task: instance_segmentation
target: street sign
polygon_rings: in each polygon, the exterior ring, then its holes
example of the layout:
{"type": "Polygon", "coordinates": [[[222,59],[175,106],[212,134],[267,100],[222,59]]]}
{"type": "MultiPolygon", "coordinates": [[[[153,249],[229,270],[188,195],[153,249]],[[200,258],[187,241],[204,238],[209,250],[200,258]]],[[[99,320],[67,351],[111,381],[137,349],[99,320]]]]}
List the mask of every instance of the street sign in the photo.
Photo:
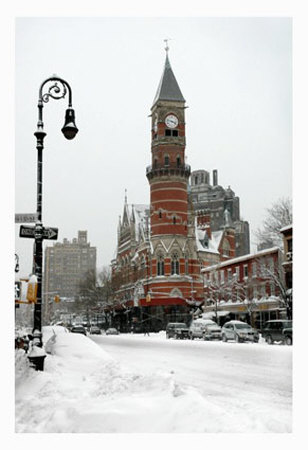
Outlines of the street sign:
{"type": "Polygon", "coordinates": [[[35,213],[25,213],[23,214],[15,214],[15,223],[35,223],[37,220],[37,214],[35,213]]]}
{"type": "Polygon", "coordinates": [[[56,228],[44,228],[43,231],[43,238],[46,239],[53,240],[57,240],[58,236],[58,229],[56,228]]]}
{"type": "MultiPolygon", "coordinates": [[[[21,225],[20,228],[20,232],[19,236],[21,237],[30,238],[34,238],[35,236],[35,227],[33,226],[27,226],[21,225]]],[[[57,240],[58,236],[58,229],[49,227],[50,228],[43,228],[43,239],[53,240],[57,240]]]]}
{"type": "Polygon", "coordinates": [[[21,225],[20,228],[20,232],[19,236],[22,237],[30,238],[34,238],[34,232],[35,228],[32,226],[25,226],[21,225]]]}

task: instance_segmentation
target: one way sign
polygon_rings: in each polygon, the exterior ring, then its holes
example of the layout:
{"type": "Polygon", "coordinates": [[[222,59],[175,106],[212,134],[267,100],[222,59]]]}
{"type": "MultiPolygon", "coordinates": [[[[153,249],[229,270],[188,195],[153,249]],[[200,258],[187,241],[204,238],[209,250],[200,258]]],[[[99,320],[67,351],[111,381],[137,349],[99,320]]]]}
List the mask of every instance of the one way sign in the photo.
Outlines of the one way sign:
{"type": "MultiPolygon", "coordinates": [[[[58,229],[49,227],[50,228],[43,228],[42,233],[42,238],[44,239],[53,240],[57,240],[58,236],[58,229]]],[[[35,227],[33,226],[27,226],[21,225],[20,228],[20,232],[19,236],[21,237],[30,238],[35,238],[35,227]]]]}
{"type": "Polygon", "coordinates": [[[58,230],[57,228],[53,228],[49,227],[50,228],[44,228],[43,231],[43,238],[46,239],[53,240],[57,240],[58,234],[58,230]]]}

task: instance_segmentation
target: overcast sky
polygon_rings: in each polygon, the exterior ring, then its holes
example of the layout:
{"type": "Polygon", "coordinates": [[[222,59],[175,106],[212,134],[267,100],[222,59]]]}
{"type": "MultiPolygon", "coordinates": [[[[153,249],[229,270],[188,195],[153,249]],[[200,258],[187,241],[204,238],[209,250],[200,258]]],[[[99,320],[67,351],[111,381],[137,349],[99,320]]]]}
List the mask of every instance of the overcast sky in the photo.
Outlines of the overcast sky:
{"type": "MultiPolygon", "coordinates": [[[[230,185],[240,200],[240,216],[250,223],[251,241],[255,241],[254,232],[264,219],[265,209],[280,198],[292,196],[292,20],[288,18],[87,18],[17,18],[16,23],[16,97],[15,213],[31,213],[36,211],[36,192],[37,154],[34,133],[36,129],[38,89],[44,80],[54,74],[65,79],[71,86],[79,133],[73,141],[66,141],[61,132],[67,100],[51,100],[44,105],[45,145],[43,156],[43,225],[59,228],[59,242],[76,237],[79,230],[87,230],[90,244],[97,247],[97,267],[109,264],[115,253],[118,221],[122,212],[126,188],[129,204],[149,203],[149,186],[145,174],[146,166],[151,163],[150,110],[163,70],[165,58],[164,39],[169,38],[169,56],[172,68],[186,102],[186,158],[192,169],[218,170],[218,183],[226,188],[230,185]]],[[[33,240],[18,238],[20,224],[16,225],[16,251],[20,258],[20,276],[27,275],[32,271],[33,240]]]]}

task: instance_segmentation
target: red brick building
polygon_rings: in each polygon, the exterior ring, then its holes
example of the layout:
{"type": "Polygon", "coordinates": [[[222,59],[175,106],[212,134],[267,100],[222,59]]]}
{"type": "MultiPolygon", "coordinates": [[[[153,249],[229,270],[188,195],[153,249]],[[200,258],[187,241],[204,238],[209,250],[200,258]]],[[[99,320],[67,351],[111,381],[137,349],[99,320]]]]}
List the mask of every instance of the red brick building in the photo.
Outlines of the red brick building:
{"type": "Polygon", "coordinates": [[[133,323],[137,325],[149,325],[151,329],[163,329],[169,321],[190,322],[193,308],[204,303],[204,291],[202,267],[235,256],[234,230],[228,216],[228,211],[225,212],[225,229],[211,233],[209,217],[199,214],[196,218],[188,192],[188,182],[191,170],[185,161],[186,138],[185,101],[171,67],[167,53],[163,72],[151,110],[151,165],[147,167],[146,174],[150,188],[150,205],[128,205],[126,198],[118,229],[118,241],[116,258],[112,262],[112,280],[115,298],[119,305],[116,318],[120,327],[126,330],[133,323]]]}
{"type": "Polygon", "coordinates": [[[251,322],[254,326],[261,328],[263,323],[267,320],[280,318],[286,316],[286,305],[285,301],[287,290],[282,263],[283,258],[282,251],[277,247],[231,259],[203,269],[205,292],[205,302],[202,308],[204,317],[216,317],[220,323],[233,319],[237,319],[251,322]]]}

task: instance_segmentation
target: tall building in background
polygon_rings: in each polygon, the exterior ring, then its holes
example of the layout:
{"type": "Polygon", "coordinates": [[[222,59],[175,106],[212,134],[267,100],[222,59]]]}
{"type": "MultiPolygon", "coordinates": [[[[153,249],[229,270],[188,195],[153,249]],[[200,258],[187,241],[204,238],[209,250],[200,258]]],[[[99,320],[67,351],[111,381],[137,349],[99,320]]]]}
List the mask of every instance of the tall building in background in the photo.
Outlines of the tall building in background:
{"type": "Polygon", "coordinates": [[[196,170],[191,173],[190,182],[190,195],[194,210],[199,220],[203,217],[207,217],[210,222],[212,232],[224,229],[225,225],[225,220],[226,214],[229,214],[230,226],[234,228],[235,236],[235,257],[250,254],[250,241],[249,222],[240,219],[240,199],[229,186],[227,189],[218,184],[218,171],[213,169],[212,185],[210,182],[210,173],[205,170],[196,170]]]}
{"type": "Polygon", "coordinates": [[[51,247],[46,247],[45,251],[44,280],[44,300],[46,307],[49,301],[53,299],[55,295],[59,295],[61,299],[73,299],[78,293],[80,283],[87,273],[96,269],[96,247],[91,246],[87,239],[87,231],[78,231],[78,237],[73,239],[72,242],[65,238],[62,243],[57,242],[51,247]]]}

